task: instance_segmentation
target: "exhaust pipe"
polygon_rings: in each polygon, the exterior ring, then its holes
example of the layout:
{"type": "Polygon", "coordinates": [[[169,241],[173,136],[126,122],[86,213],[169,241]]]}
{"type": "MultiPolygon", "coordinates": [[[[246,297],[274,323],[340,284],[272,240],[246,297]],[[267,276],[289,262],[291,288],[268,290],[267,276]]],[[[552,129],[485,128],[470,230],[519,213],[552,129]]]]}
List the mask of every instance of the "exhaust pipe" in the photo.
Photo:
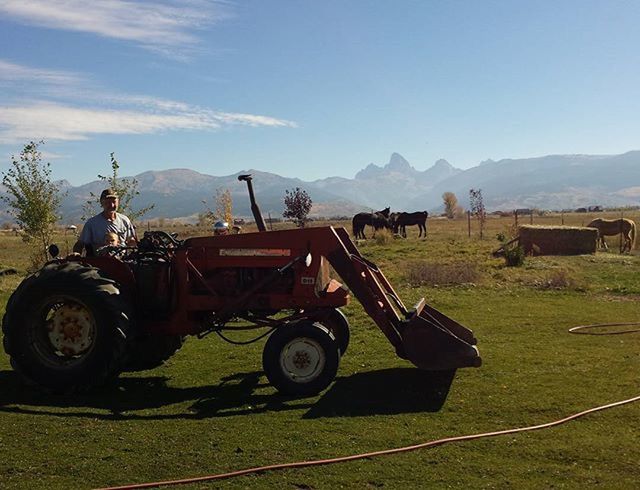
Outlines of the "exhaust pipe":
{"type": "Polygon", "coordinates": [[[251,174],[238,175],[238,181],[245,181],[247,184],[251,206],[251,210],[255,221],[259,231],[264,233],[266,230],[266,226],[264,221],[259,207],[256,201],[252,185],[252,178],[251,174]]]}

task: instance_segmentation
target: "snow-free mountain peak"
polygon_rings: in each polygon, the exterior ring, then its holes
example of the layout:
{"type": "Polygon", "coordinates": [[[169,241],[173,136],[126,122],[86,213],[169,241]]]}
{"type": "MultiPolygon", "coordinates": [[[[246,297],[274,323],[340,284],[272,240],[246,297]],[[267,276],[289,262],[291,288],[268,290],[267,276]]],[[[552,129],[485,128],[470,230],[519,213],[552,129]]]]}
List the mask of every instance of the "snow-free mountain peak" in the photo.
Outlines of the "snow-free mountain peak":
{"type": "Polygon", "coordinates": [[[388,163],[382,167],[372,163],[356,174],[355,179],[375,179],[387,176],[390,174],[397,173],[404,174],[411,173],[416,171],[409,163],[406,159],[399,154],[394,152],[391,155],[388,163]]]}
{"type": "Polygon", "coordinates": [[[385,167],[385,169],[398,172],[402,172],[412,170],[414,170],[407,160],[399,154],[394,152],[391,156],[389,162],[385,167]]]}
{"type": "Polygon", "coordinates": [[[453,167],[447,160],[443,159],[438,159],[434,164],[432,168],[441,169],[452,169],[453,167]]]}

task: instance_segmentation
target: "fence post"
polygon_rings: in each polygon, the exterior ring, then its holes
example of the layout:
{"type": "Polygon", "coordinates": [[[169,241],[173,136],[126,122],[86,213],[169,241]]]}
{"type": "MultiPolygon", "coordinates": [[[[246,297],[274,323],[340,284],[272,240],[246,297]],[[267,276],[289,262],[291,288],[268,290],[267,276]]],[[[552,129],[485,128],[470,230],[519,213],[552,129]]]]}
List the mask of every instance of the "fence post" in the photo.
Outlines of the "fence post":
{"type": "Polygon", "coordinates": [[[515,226],[516,230],[518,227],[518,214],[517,210],[514,210],[515,226]]]}

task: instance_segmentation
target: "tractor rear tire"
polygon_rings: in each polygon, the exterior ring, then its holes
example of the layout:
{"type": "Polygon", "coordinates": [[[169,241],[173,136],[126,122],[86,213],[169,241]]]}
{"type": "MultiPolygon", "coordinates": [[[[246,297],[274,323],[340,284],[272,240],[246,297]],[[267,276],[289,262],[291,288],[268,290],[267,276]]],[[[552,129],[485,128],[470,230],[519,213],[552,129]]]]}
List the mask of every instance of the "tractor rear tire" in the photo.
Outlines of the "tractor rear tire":
{"type": "Polygon", "coordinates": [[[274,387],[280,392],[287,395],[306,396],[314,395],[325,389],[333,380],[337,373],[340,357],[338,345],[332,333],[320,323],[301,322],[290,326],[286,326],[276,329],[267,340],[263,353],[263,366],[266,376],[274,387]]]}
{"type": "Polygon", "coordinates": [[[50,263],[23,281],[14,292],[8,301],[2,325],[4,336],[3,343],[12,365],[29,383],[37,385],[49,392],[68,393],[85,391],[101,385],[119,374],[124,356],[126,339],[129,329],[128,305],[115,282],[100,275],[98,269],[74,262],[64,263],[50,263]]]}
{"type": "Polygon", "coordinates": [[[336,308],[335,309],[331,309],[328,315],[320,320],[318,322],[327,327],[334,336],[338,344],[341,357],[346,353],[350,340],[350,326],[347,318],[343,312],[340,309],[336,308]]]}
{"type": "Polygon", "coordinates": [[[177,352],[182,346],[184,342],[184,337],[179,335],[144,335],[134,339],[132,343],[127,350],[126,360],[124,364],[123,371],[130,372],[147,370],[155,368],[160,366],[177,352]]]}

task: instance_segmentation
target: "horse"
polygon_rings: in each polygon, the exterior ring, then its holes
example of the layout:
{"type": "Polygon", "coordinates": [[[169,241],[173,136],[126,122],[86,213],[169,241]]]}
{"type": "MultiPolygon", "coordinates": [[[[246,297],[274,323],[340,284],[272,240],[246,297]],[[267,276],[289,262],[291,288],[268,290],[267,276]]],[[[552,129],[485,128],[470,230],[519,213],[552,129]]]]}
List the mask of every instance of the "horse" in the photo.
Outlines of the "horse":
{"type": "Polygon", "coordinates": [[[635,244],[636,226],[634,221],[624,218],[610,220],[606,219],[598,218],[591,221],[587,226],[598,230],[598,240],[602,248],[607,249],[608,247],[605,241],[604,237],[613,235],[622,234],[624,240],[624,244],[621,248],[621,253],[627,251],[631,252],[635,244]]]}
{"type": "Polygon", "coordinates": [[[426,223],[428,216],[428,211],[422,211],[409,213],[406,212],[394,213],[393,226],[394,233],[399,234],[406,238],[406,226],[417,225],[419,228],[419,237],[426,236],[426,223]]]}
{"type": "Polygon", "coordinates": [[[356,239],[363,238],[361,239],[366,239],[364,232],[365,226],[370,224],[374,229],[374,235],[376,230],[383,228],[390,228],[389,220],[390,208],[388,207],[382,210],[372,213],[359,213],[354,216],[352,220],[353,234],[356,239]]]}

